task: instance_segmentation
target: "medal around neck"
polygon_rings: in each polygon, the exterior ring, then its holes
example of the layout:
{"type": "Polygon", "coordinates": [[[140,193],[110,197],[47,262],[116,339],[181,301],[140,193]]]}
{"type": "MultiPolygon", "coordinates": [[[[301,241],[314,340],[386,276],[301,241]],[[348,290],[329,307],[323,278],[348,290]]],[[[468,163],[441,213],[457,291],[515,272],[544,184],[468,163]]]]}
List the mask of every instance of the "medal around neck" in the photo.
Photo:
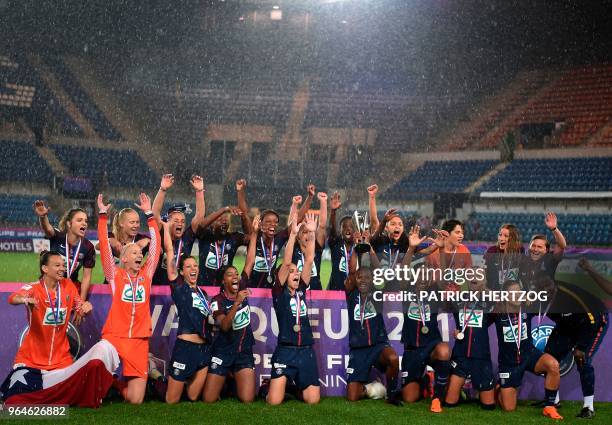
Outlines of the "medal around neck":
{"type": "Polygon", "coordinates": [[[429,328],[427,326],[423,326],[421,329],[421,333],[426,334],[430,333],[429,332],[429,328]]]}
{"type": "Polygon", "coordinates": [[[293,327],[294,332],[300,332],[301,328],[302,327],[298,324],[294,324],[293,327]]]}
{"type": "Polygon", "coordinates": [[[465,336],[463,332],[458,332],[456,336],[456,339],[461,341],[462,340],[466,337],[465,336]]]}

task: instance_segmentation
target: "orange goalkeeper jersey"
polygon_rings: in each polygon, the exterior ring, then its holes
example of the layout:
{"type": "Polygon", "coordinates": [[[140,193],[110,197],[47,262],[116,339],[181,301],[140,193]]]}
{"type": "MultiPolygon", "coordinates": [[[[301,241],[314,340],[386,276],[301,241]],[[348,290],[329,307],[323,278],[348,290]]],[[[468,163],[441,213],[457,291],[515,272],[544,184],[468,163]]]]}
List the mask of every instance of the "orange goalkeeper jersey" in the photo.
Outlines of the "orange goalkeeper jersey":
{"type": "Polygon", "coordinates": [[[160,239],[156,219],[150,216],[147,221],[151,239],[147,260],[136,276],[129,276],[125,269],[115,265],[108,237],[107,226],[108,218],[106,214],[100,214],[98,222],[98,233],[102,263],[106,280],[111,286],[113,299],[107,319],[102,331],[102,336],[109,335],[119,337],[136,338],[151,337],[152,329],[150,310],[150,294],[152,279],[160,257],[160,239]]]}
{"type": "Polygon", "coordinates": [[[69,278],[64,278],[59,283],[57,288],[53,291],[46,288],[43,280],[25,285],[20,289],[9,296],[9,302],[13,301],[14,297],[18,295],[36,299],[36,305],[27,305],[29,328],[15,358],[15,365],[22,364],[28,367],[46,370],[52,370],[66,367],[73,363],[67,335],[67,330],[71,312],[81,308],[82,301],[74,284],[69,278]]]}

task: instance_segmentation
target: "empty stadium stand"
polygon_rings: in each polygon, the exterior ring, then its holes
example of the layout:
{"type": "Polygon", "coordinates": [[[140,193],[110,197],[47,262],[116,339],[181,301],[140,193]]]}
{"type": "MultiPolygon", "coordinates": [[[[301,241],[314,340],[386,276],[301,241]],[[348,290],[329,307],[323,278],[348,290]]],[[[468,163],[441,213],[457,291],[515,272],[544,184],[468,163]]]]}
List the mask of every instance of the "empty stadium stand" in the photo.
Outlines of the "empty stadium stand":
{"type": "MultiPolygon", "coordinates": [[[[29,196],[6,194],[0,194],[0,224],[14,226],[19,225],[36,227],[38,224],[38,219],[33,210],[33,204],[35,200],[45,198],[34,196],[29,196]]],[[[49,218],[52,224],[57,225],[58,217],[50,211],[49,218]]]]}
{"type": "Polygon", "coordinates": [[[158,183],[158,178],[137,153],[129,150],[120,150],[83,146],[60,145],[55,144],[51,146],[61,163],[70,170],[72,175],[93,178],[98,184],[119,187],[131,187],[137,190],[155,187],[158,183]]]}
{"type": "Polygon", "coordinates": [[[83,116],[87,118],[98,135],[104,139],[116,141],[121,140],[121,135],[118,130],[114,128],[110,122],[98,108],[88,94],[84,91],[75,75],[69,69],[60,57],[46,57],[45,60],[61,83],[62,87],[78,107],[83,116]]]}
{"type": "Polygon", "coordinates": [[[53,174],[51,169],[38,152],[35,146],[31,143],[6,140],[0,140],[0,149],[2,152],[2,160],[0,164],[0,180],[5,181],[14,181],[40,183],[50,185],[53,183],[53,174]]]}
{"type": "Polygon", "coordinates": [[[576,191],[587,192],[612,190],[612,157],[602,158],[589,158],[531,159],[515,160],[478,189],[479,192],[567,192],[576,191]]]}
{"type": "MultiPolygon", "coordinates": [[[[612,245],[612,215],[569,215],[558,214],[559,226],[570,245],[612,245]]],[[[479,240],[496,241],[499,228],[503,223],[510,223],[515,225],[519,228],[523,242],[528,242],[531,236],[535,234],[547,234],[552,239],[544,224],[542,214],[485,213],[476,213],[474,216],[480,224],[479,240]]]]}
{"type": "Polygon", "coordinates": [[[426,199],[431,197],[435,193],[460,193],[467,189],[467,187],[485,173],[494,167],[498,162],[491,160],[470,160],[466,161],[426,161],[423,165],[395,184],[381,196],[381,199],[387,200],[400,199],[426,199]]]}

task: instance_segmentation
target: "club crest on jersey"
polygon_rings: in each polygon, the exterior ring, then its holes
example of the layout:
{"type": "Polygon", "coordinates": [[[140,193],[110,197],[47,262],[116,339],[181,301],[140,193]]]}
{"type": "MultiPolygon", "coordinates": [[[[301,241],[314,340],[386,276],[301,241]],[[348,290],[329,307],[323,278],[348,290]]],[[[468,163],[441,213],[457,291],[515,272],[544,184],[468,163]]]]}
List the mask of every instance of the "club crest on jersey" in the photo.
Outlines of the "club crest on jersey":
{"type": "MultiPolygon", "coordinates": [[[[504,342],[512,343],[516,343],[516,339],[518,336],[518,324],[514,324],[511,326],[503,326],[502,330],[504,338],[504,342]]],[[[528,336],[527,328],[527,324],[523,322],[521,328],[521,336],[520,334],[521,341],[527,340],[528,336]]]]}
{"type": "MultiPolygon", "coordinates": [[[[307,314],[307,308],[305,303],[301,298],[300,301],[300,317],[306,316],[307,314]]],[[[295,317],[296,315],[296,302],[295,298],[292,297],[290,300],[290,307],[292,316],[295,317]]]]}
{"type": "Polygon", "coordinates": [[[126,302],[145,303],[145,288],[139,284],[141,278],[139,278],[139,282],[137,284],[137,288],[136,293],[134,298],[133,295],[132,287],[129,283],[125,284],[122,293],[122,301],[126,302]]]}
{"type": "Polygon", "coordinates": [[[67,312],[67,308],[60,308],[58,320],[56,323],[54,312],[54,309],[47,307],[44,314],[43,325],[56,326],[65,324],[66,320],[67,312]]]}
{"type": "MultiPolygon", "coordinates": [[[[317,274],[317,269],[315,264],[313,261],[311,269],[311,277],[315,277],[319,274],[317,274]]],[[[300,258],[297,263],[297,270],[300,272],[302,272],[303,266],[302,260],[300,258]]]]}
{"type": "Polygon", "coordinates": [[[479,328],[483,328],[483,322],[484,314],[483,310],[477,309],[471,310],[466,310],[464,316],[464,311],[462,310],[459,311],[459,318],[460,326],[463,327],[464,325],[465,317],[467,317],[467,327],[479,328]]]}
{"type": "Polygon", "coordinates": [[[409,319],[418,321],[422,321],[421,312],[421,308],[425,315],[425,321],[429,322],[431,319],[431,310],[429,304],[423,304],[420,308],[418,303],[411,302],[408,308],[407,315],[409,319]]]}
{"type": "MultiPolygon", "coordinates": [[[[376,317],[377,313],[375,308],[371,301],[368,300],[365,307],[364,315],[363,319],[366,320],[376,317]]],[[[361,305],[357,304],[354,309],[354,320],[359,321],[361,320],[360,313],[360,306],[361,305]]]]}
{"type": "Polygon", "coordinates": [[[244,328],[250,324],[250,309],[249,305],[247,305],[236,312],[233,320],[232,325],[233,330],[239,330],[244,328]]]}
{"type": "Polygon", "coordinates": [[[200,298],[196,293],[192,293],[192,308],[196,308],[200,311],[202,315],[207,316],[208,316],[209,312],[208,310],[200,298]]]}

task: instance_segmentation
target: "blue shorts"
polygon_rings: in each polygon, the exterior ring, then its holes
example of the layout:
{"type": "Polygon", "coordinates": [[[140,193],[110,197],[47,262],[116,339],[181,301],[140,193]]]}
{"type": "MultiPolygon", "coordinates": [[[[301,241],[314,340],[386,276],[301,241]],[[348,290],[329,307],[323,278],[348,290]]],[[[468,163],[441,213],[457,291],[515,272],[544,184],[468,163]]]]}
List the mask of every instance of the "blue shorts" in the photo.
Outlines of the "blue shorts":
{"type": "Polygon", "coordinates": [[[519,365],[511,365],[499,364],[499,376],[501,388],[516,388],[520,387],[525,371],[528,371],[535,374],[535,368],[537,361],[545,354],[538,349],[534,349],[529,353],[521,356],[521,361],[519,365]]]}
{"type": "Polygon", "coordinates": [[[412,347],[405,347],[402,359],[401,370],[401,383],[402,387],[413,382],[418,382],[422,377],[426,367],[431,361],[431,355],[437,345],[442,342],[441,339],[437,339],[424,346],[416,348],[412,347]]]}
{"type": "Polygon", "coordinates": [[[607,313],[599,316],[594,316],[594,321],[592,322],[585,317],[583,320],[578,320],[574,323],[569,324],[564,322],[555,326],[549,337],[545,348],[545,352],[550,354],[561,363],[575,348],[585,353],[585,360],[586,364],[590,364],[592,358],[597,351],[607,332],[609,322],[607,313]]]}
{"type": "Polygon", "coordinates": [[[213,352],[210,362],[209,373],[226,377],[229,372],[236,372],[242,369],[247,368],[254,369],[254,358],[251,350],[244,352],[213,352]]]}
{"type": "Polygon", "coordinates": [[[311,346],[302,346],[304,347],[278,345],[272,357],[272,364],[271,379],[278,378],[284,376],[293,381],[300,390],[302,390],[312,385],[319,386],[319,378],[317,361],[315,353],[311,346]]]}
{"type": "Polygon", "coordinates": [[[346,368],[347,378],[347,382],[358,382],[365,383],[369,382],[369,375],[372,367],[376,367],[381,372],[385,373],[385,368],[379,361],[381,353],[385,348],[389,347],[389,343],[378,343],[377,345],[350,349],[348,367],[346,368]]]}
{"type": "Polygon", "coordinates": [[[201,369],[205,368],[209,365],[211,357],[210,348],[210,344],[199,344],[176,338],[174,347],[170,363],[170,375],[174,380],[183,382],[187,380],[197,373],[201,369]]]}
{"type": "Polygon", "coordinates": [[[474,358],[459,357],[451,359],[451,367],[452,365],[451,375],[455,375],[466,379],[470,379],[475,390],[480,392],[492,390],[494,379],[492,368],[492,363],[490,359],[482,359],[474,358]]]}

